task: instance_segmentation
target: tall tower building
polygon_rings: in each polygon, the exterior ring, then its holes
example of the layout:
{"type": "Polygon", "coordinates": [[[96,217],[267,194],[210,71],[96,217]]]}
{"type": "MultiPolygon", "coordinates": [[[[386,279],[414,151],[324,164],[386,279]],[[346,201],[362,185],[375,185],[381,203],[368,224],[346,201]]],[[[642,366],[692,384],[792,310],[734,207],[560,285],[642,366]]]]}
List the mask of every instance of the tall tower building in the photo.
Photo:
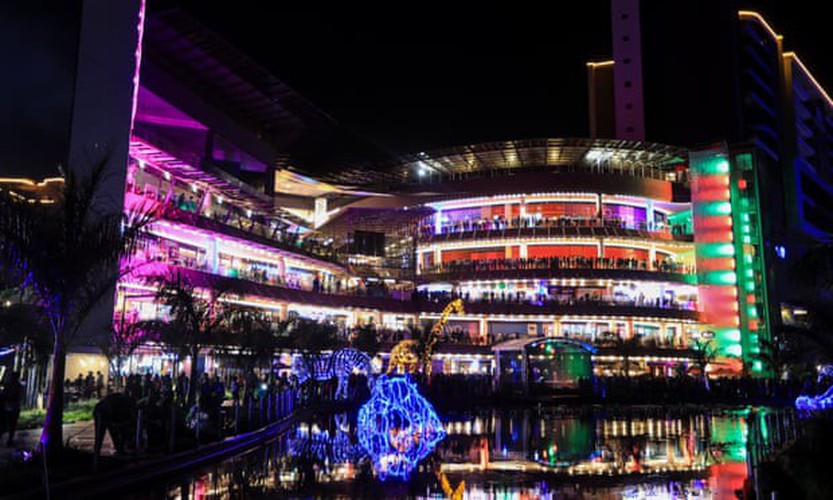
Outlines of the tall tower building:
{"type": "Polygon", "coordinates": [[[724,339],[737,338],[744,360],[753,360],[760,346],[791,308],[806,296],[791,278],[793,264],[809,245],[833,235],[833,168],[830,161],[833,148],[833,107],[829,95],[796,54],[785,50],[783,37],[757,12],[739,10],[735,2],[712,0],[681,2],[661,2],[653,0],[612,0],[613,62],[588,64],[591,136],[633,140],[642,126],[642,139],[691,148],[692,202],[695,223],[720,222],[722,231],[695,231],[701,236],[709,234],[709,241],[698,241],[698,260],[720,266],[721,275],[698,276],[706,297],[720,285],[720,294],[736,296],[733,320],[722,312],[715,330],[722,330],[724,339]]]}

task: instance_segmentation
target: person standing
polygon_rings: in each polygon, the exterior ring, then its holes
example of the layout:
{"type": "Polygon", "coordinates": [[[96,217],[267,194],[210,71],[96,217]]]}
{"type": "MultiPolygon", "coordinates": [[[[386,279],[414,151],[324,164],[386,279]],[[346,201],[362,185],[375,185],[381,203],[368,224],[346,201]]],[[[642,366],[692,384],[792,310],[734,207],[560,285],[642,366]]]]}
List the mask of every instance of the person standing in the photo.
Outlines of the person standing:
{"type": "MultiPolygon", "coordinates": [[[[23,394],[23,387],[19,380],[19,374],[15,371],[7,371],[4,375],[2,383],[2,392],[0,392],[0,404],[2,404],[3,414],[3,431],[8,433],[7,446],[12,446],[14,443],[14,436],[17,427],[21,409],[21,401],[23,394]]],[[[3,433],[0,433],[1,438],[3,433]]]]}
{"type": "Polygon", "coordinates": [[[104,386],[104,380],[103,375],[100,371],[96,371],[96,379],[95,390],[97,399],[101,399],[104,386]]]}

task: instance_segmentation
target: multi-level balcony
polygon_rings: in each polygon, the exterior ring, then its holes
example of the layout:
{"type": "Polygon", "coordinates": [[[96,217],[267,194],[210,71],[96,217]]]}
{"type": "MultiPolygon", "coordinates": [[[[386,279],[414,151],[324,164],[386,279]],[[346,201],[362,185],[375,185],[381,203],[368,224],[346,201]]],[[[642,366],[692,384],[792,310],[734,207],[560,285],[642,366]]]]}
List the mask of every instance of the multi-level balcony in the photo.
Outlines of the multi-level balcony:
{"type": "Polygon", "coordinates": [[[455,224],[444,225],[438,233],[432,224],[422,224],[418,233],[420,243],[438,243],[475,240],[515,239],[547,239],[572,237],[645,239],[649,240],[693,242],[693,234],[687,234],[686,229],[681,226],[648,226],[644,222],[635,224],[622,220],[614,219],[564,217],[560,218],[528,219],[513,218],[509,220],[501,219],[495,220],[487,219],[459,221],[455,224]]]}
{"type": "Polygon", "coordinates": [[[393,295],[383,296],[374,296],[361,294],[357,291],[350,292],[328,293],[321,291],[307,290],[252,281],[245,279],[217,275],[204,270],[185,267],[158,262],[154,262],[140,268],[132,279],[141,280],[145,277],[178,273],[195,287],[212,290],[222,289],[233,295],[263,299],[265,303],[273,302],[290,303],[331,308],[362,309],[389,312],[415,313],[415,305],[413,301],[396,299],[393,295]]]}
{"type": "Polygon", "coordinates": [[[235,238],[269,246],[276,249],[282,250],[333,263],[340,263],[333,248],[322,245],[317,242],[302,240],[295,234],[286,233],[267,226],[252,219],[238,219],[236,223],[223,220],[206,217],[194,212],[183,210],[173,206],[166,206],[162,214],[165,219],[190,225],[195,227],[235,238]]]}
{"type": "MultiPolygon", "coordinates": [[[[557,300],[525,301],[511,300],[470,300],[465,303],[465,310],[467,314],[527,316],[542,315],[600,316],[642,317],[692,320],[697,321],[701,319],[701,314],[692,303],[678,303],[644,302],[609,300],[573,300],[569,301],[557,300]]],[[[446,300],[421,300],[416,298],[417,307],[421,312],[439,313],[446,304],[446,300]]]]}
{"type": "Polygon", "coordinates": [[[689,282],[693,281],[694,267],[664,260],[650,261],[622,258],[582,257],[546,257],[544,258],[472,260],[466,261],[455,261],[424,267],[419,274],[420,281],[447,280],[453,281],[471,279],[488,280],[564,278],[607,279],[620,279],[689,282]]]}

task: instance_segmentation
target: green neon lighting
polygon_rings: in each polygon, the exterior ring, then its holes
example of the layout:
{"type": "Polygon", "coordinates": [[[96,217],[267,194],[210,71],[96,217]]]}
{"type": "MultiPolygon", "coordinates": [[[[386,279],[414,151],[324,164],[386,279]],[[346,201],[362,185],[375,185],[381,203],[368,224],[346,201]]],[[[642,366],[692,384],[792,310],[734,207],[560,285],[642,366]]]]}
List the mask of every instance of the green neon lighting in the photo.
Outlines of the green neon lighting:
{"type": "Polygon", "coordinates": [[[732,164],[730,177],[730,190],[733,210],[734,238],[738,255],[743,255],[744,259],[738,259],[738,275],[743,277],[742,282],[744,293],[754,295],[755,304],[761,304],[762,308],[748,304],[744,296],[740,309],[741,352],[745,362],[753,373],[765,374],[766,369],[761,362],[755,359],[754,353],[761,351],[760,342],[764,339],[769,339],[769,313],[768,309],[766,275],[764,268],[762,242],[763,221],[760,216],[761,204],[760,193],[757,188],[756,175],[741,174],[745,171],[754,173],[756,167],[751,153],[741,153],[732,156],[732,164]],[[742,175],[748,180],[746,189],[740,191],[738,184],[742,175]],[[757,322],[757,331],[749,329],[752,322],[757,322]],[[761,286],[756,285],[759,278],[761,286]]]}
{"type": "Polygon", "coordinates": [[[697,249],[701,257],[710,258],[717,258],[730,257],[735,255],[735,247],[730,243],[704,243],[699,245],[697,249]]]}
{"type": "Polygon", "coordinates": [[[724,216],[732,213],[731,203],[727,201],[710,201],[698,205],[697,212],[699,215],[706,216],[724,216]]]}
{"type": "Polygon", "coordinates": [[[737,283],[737,277],[735,271],[713,271],[702,274],[702,283],[712,285],[733,285],[737,283]]]}
{"type": "Polygon", "coordinates": [[[741,357],[743,352],[740,344],[729,345],[724,347],[723,352],[728,356],[737,357],[741,357]]]}
{"type": "Polygon", "coordinates": [[[739,343],[741,340],[741,333],[739,329],[724,329],[715,333],[715,338],[721,343],[730,344],[739,343]]]}
{"type": "Polygon", "coordinates": [[[692,165],[692,168],[705,175],[714,175],[725,174],[730,171],[730,165],[726,158],[718,156],[699,162],[695,165],[692,165]]]}

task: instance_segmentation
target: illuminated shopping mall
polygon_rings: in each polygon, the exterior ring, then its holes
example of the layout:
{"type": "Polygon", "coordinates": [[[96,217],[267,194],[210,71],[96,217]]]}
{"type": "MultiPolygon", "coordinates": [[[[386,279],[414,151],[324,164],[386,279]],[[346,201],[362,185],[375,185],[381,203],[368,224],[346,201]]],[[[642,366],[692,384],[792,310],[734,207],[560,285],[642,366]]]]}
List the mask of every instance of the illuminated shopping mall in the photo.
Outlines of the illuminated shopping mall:
{"type": "MultiPolygon", "coordinates": [[[[177,11],[151,15],[144,30],[140,85],[135,95],[124,196],[126,210],[150,204],[160,209],[133,261],[142,264],[119,283],[113,316],[132,321],[166,316],[147,277],[177,271],[205,293],[222,286],[232,292],[221,299],[255,311],[274,322],[296,317],[333,322],[346,334],[357,327],[373,323],[383,340],[382,362],[395,342],[436,321],[450,300],[461,298],[464,311],[451,314],[434,356],[434,372],[491,374],[499,385],[570,387],[582,376],[639,375],[671,376],[691,370],[700,342],[714,342],[719,358],[708,367],[713,375],[763,372],[758,353],[776,323],[800,313],[776,287],[790,243],[760,218],[762,200],[773,200],[762,188],[769,167],[766,144],[735,146],[722,143],[695,150],[634,140],[608,139],[604,127],[622,125],[605,116],[601,95],[620,91],[604,87],[615,72],[628,70],[612,60],[589,64],[591,138],[538,138],[465,145],[392,157],[355,143],[328,115],[194,20],[177,11]]],[[[771,44],[790,75],[785,85],[796,91],[792,109],[802,135],[814,130],[806,106],[831,100],[794,53],[783,52],[777,35],[758,14],[740,12],[745,34],[767,50],[771,44]]],[[[806,234],[824,234],[823,192],[793,185],[794,196],[811,201],[795,216],[806,234]]],[[[168,371],[171,356],[151,342],[134,353],[130,370],[168,371]]],[[[95,354],[71,353],[67,377],[106,363],[95,354]]],[[[39,184],[6,178],[3,187],[26,194],[39,184]]],[[[206,370],[219,367],[210,350],[203,352],[206,370]]],[[[815,161],[810,154],[794,167],[815,161]]],[[[812,169],[801,167],[801,183],[812,169]]]]}
{"type": "MultiPolygon", "coordinates": [[[[696,264],[685,153],[668,147],[624,142],[556,139],[475,145],[417,156],[392,167],[390,173],[404,180],[396,195],[377,193],[293,176],[277,181],[316,195],[319,210],[271,209],[266,202],[206,171],[188,165],[144,140],[133,138],[128,179],[128,204],[150,198],[166,205],[164,219],[153,224],[151,240],[141,244],[141,269],[157,275],[161,269],[180,268],[194,281],[210,288],[219,276],[231,278],[236,304],[258,308],[278,320],[294,315],[336,322],[347,329],[369,322],[392,333],[437,320],[440,310],[453,298],[463,298],[465,313],[451,316],[437,362],[442,372],[491,373],[494,349],[547,337],[576,341],[592,352],[596,373],[619,373],[617,346],[634,338],[633,372],[670,375],[690,357],[689,345],[704,329],[695,272],[696,264]],[[337,204],[329,204],[326,193],[338,193],[337,204]]],[[[147,284],[137,278],[122,283],[122,308],[145,320],[159,314],[147,284]]]]}

